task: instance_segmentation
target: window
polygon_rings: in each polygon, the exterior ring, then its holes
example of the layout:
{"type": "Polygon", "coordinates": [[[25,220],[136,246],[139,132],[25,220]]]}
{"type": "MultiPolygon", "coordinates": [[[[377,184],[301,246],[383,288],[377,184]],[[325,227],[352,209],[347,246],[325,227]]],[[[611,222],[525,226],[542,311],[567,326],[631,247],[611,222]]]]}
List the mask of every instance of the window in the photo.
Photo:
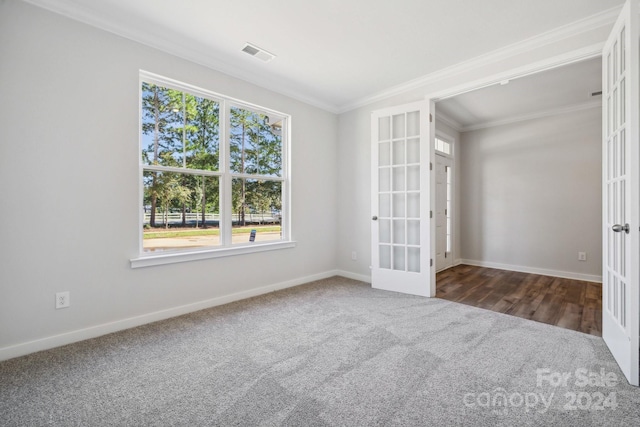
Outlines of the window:
{"type": "Polygon", "coordinates": [[[452,154],[451,149],[451,144],[448,142],[436,137],[435,140],[435,150],[447,155],[451,155],[452,154]]]}
{"type": "MultiPolygon", "coordinates": [[[[210,257],[254,251],[237,248],[260,247],[267,249],[275,243],[289,242],[287,147],[289,131],[289,119],[287,115],[242,102],[217,94],[146,73],[141,73],[140,101],[141,109],[140,127],[141,193],[142,226],[141,235],[141,258],[131,262],[141,266],[150,264],[135,262],[141,259],[160,255],[165,263],[168,255],[208,252],[210,257]]],[[[185,257],[167,261],[174,262],[189,259],[185,257]]]]}

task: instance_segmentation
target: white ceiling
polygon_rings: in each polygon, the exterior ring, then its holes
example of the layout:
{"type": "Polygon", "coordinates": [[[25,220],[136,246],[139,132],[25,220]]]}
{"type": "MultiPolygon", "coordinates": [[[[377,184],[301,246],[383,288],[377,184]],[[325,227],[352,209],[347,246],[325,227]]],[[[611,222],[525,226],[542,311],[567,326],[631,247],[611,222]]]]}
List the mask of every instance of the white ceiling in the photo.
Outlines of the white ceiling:
{"type": "Polygon", "coordinates": [[[32,3],[99,27],[202,63],[245,80],[270,88],[333,111],[340,111],[393,87],[593,15],[620,6],[625,0],[328,0],[321,1],[297,0],[25,0],[32,3]],[[276,54],[276,58],[267,64],[241,52],[246,41],[276,54]]]}
{"type": "Polygon", "coordinates": [[[600,91],[602,86],[602,71],[601,58],[598,57],[509,81],[506,85],[497,84],[453,97],[436,103],[436,111],[442,118],[454,120],[453,125],[462,131],[548,114],[559,111],[584,108],[601,104],[602,96],[592,96],[593,92],[600,91]]]}

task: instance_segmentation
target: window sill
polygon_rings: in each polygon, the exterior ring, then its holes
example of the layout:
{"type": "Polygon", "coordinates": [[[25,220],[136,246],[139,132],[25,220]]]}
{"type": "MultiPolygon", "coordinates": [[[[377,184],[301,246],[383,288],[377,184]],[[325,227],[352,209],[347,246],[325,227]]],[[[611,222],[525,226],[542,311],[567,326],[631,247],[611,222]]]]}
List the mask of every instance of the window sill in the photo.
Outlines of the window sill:
{"type": "Polygon", "coordinates": [[[288,248],[292,248],[296,246],[296,241],[280,241],[272,243],[262,243],[258,245],[242,246],[237,246],[224,248],[176,252],[168,252],[157,254],[144,255],[130,260],[131,264],[131,268],[138,268],[192,261],[215,258],[278,250],[288,248]]]}

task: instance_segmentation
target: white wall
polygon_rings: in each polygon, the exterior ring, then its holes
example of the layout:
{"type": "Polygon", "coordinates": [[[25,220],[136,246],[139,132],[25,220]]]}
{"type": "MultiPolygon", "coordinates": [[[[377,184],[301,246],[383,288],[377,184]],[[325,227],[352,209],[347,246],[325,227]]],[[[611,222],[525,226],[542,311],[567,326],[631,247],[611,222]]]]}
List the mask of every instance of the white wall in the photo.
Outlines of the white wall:
{"type": "Polygon", "coordinates": [[[0,274],[0,359],[144,322],[221,301],[232,294],[250,295],[272,285],[285,286],[336,272],[337,178],[337,116],[175,57],[17,1],[0,2],[0,172],[2,188],[0,230],[2,250],[0,274]],[[131,270],[129,260],[138,253],[138,80],[140,68],[292,115],[292,200],[294,249],[131,270]],[[54,293],[65,290],[71,291],[71,308],[54,310],[54,293]]]}
{"type": "Polygon", "coordinates": [[[602,217],[601,164],[601,109],[594,108],[581,111],[463,133],[458,149],[461,183],[461,224],[462,258],[478,264],[495,265],[570,277],[599,280],[601,276],[602,255],[601,224],[602,217]],[[588,252],[587,262],[578,261],[578,251],[588,252]]]}

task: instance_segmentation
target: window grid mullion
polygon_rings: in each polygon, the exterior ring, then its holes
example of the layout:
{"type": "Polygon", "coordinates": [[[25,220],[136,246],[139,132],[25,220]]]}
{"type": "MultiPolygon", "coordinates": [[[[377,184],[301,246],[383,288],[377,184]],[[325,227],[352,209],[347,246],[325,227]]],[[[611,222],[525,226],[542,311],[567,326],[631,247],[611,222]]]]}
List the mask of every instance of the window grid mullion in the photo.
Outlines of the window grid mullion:
{"type": "Polygon", "coordinates": [[[238,173],[229,173],[230,177],[236,179],[241,179],[241,178],[253,180],[272,181],[285,181],[284,177],[266,175],[248,174],[238,173]]]}
{"type": "Polygon", "coordinates": [[[220,113],[220,167],[223,172],[220,185],[220,199],[222,202],[220,208],[220,233],[222,246],[230,246],[232,243],[232,223],[233,219],[232,212],[232,180],[230,176],[230,107],[229,103],[225,101],[221,104],[220,113]]]}
{"type": "Polygon", "coordinates": [[[211,171],[207,170],[186,168],[178,167],[165,166],[155,165],[147,165],[143,164],[142,167],[144,171],[168,172],[201,176],[221,176],[224,174],[219,171],[211,171]]]}
{"type": "Polygon", "coordinates": [[[289,240],[292,238],[291,233],[291,215],[290,190],[289,172],[290,150],[289,142],[290,136],[290,125],[289,118],[284,118],[282,130],[287,130],[282,132],[282,165],[281,173],[283,181],[281,191],[281,213],[284,213],[284,219],[281,215],[281,227],[282,239],[289,240]]]}

